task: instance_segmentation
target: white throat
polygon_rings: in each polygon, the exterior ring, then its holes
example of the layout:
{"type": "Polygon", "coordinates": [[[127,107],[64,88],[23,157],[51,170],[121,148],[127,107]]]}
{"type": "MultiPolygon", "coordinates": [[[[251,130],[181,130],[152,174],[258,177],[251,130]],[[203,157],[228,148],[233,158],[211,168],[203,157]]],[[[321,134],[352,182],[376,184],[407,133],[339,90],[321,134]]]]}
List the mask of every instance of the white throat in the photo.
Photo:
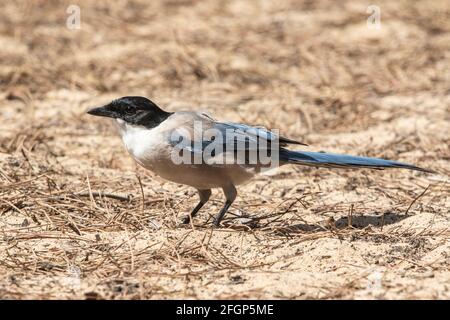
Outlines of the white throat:
{"type": "Polygon", "coordinates": [[[139,164],[143,164],[155,156],[155,153],[159,153],[158,148],[162,142],[162,137],[155,128],[149,129],[143,126],[130,124],[121,119],[116,119],[116,126],[117,126],[123,142],[127,150],[139,164]]]}

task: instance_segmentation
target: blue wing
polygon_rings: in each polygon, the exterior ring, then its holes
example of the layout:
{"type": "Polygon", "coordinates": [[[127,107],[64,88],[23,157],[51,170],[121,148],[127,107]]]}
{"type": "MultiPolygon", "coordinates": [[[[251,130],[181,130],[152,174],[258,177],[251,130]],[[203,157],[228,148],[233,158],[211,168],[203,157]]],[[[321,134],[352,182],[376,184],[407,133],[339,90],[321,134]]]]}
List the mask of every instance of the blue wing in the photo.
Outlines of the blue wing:
{"type": "Polygon", "coordinates": [[[214,126],[223,132],[228,131],[232,132],[240,138],[238,138],[241,142],[246,141],[250,141],[255,143],[260,142],[265,140],[268,143],[276,143],[283,147],[288,144],[305,145],[307,144],[301,142],[284,137],[276,134],[264,128],[260,127],[251,126],[243,124],[228,122],[216,122],[214,126]]]}

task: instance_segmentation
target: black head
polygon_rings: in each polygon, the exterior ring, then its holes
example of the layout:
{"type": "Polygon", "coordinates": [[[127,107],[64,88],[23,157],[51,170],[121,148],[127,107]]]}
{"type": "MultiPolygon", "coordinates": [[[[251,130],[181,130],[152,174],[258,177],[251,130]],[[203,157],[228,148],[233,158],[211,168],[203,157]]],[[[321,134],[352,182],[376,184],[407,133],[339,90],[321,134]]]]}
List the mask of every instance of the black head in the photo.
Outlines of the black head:
{"type": "Polygon", "coordinates": [[[87,113],[92,115],[121,119],[127,123],[135,125],[141,125],[150,128],[155,127],[170,116],[172,113],[164,111],[150,100],[144,97],[136,96],[127,96],[114,100],[110,103],[104,106],[91,109],[87,113]]]}

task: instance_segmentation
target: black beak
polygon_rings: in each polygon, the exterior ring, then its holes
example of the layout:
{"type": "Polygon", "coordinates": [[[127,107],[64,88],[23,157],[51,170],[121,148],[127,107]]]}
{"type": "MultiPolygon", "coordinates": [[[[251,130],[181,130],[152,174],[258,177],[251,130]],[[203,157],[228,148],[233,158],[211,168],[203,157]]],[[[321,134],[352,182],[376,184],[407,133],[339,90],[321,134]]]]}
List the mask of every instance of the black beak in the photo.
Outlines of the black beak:
{"type": "Polygon", "coordinates": [[[116,113],[108,108],[108,105],[104,106],[91,109],[88,111],[87,112],[88,114],[96,116],[108,117],[112,118],[116,118],[116,113]]]}

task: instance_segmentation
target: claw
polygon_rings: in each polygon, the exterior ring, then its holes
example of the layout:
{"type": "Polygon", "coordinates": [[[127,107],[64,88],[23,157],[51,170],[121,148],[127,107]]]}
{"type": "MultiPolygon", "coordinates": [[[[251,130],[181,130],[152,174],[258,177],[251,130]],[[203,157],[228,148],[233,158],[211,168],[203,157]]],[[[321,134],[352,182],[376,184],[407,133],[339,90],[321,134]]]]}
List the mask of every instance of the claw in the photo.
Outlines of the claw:
{"type": "Polygon", "coordinates": [[[189,215],[186,215],[188,216],[184,216],[181,220],[182,225],[183,224],[187,224],[190,223],[191,220],[189,215]]]}

